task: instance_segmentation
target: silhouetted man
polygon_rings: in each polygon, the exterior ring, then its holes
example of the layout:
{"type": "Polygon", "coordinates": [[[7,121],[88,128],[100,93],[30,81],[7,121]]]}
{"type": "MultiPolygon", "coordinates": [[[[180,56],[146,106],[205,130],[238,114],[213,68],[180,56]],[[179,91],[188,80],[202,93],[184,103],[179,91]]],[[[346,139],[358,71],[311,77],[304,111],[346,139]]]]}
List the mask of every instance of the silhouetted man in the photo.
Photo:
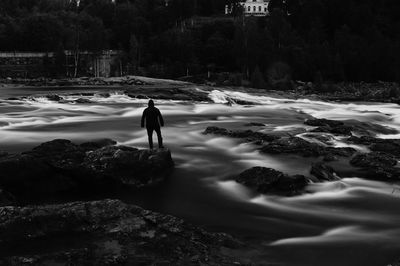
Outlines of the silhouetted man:
{"type": "Polygon", "coordinates": [[[146,125],[150,149],[153,149],[153,141],[152,137],[153,135],[153,131],[156,131],[158,139],[158,142],[159,148],[163,148],[163,140],[162,138],[160,126],[163,127],[164,125],[164,121],[162,116],[158,108],[155,107],[154,104],[153,100],[150,100],[148,104],[148,108],[145,109],[142,116],[141,122],[141,126],[143,129],[146,123],[146,125]]]}

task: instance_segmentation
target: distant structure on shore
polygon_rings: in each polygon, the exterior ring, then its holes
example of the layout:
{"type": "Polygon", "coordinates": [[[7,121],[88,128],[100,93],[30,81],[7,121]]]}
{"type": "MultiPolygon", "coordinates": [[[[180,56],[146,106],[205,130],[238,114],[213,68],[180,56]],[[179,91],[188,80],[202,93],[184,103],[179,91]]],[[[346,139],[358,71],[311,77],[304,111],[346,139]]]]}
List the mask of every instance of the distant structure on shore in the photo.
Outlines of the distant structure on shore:
{"type": "MultiPolygon", "coordinates": [[[[259,17],[263,16],[267,16],[269,13],[268,7],[270,2],[270,0],[248,0],[244,1],[239,3],[239,4],[243,9],[243,15],[248,16],[259,16],[259,17]]],[[[233,10],[233,6],[226,5],[225,10],[225,14],[232,14],[233,10]]]]}
{"type": "Polygon", "coordinates": [[[118,58],[120,51],[109,50],[98,52],[80,51],[78,52],[66,50],[59,54],[52,52],[0,52],[0,77],[6,78],[7,77],[29,78],[33,77],[50,76],[62,73],[67,77],[82,76],[107,77],[115,74],[113,70],[118,69],[119,65],[118,58]]]}

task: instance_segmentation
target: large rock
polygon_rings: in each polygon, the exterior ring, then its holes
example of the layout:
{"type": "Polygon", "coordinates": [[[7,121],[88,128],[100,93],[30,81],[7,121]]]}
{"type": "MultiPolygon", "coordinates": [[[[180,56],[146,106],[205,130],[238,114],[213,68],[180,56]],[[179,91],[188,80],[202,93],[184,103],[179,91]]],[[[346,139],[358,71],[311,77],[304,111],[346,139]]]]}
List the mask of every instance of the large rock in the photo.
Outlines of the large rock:
{"type": "Polygon", "coordinates": [[[280,172],[273,169],[261,167],[255,167],[242,172],[236,179],[237,182],[254,189],[261,193],[265,193],[283,195],[290,196],[299,194],[305,188],[308,183],[307,179],[303,176],[300,175],[296,176],[288,176],[280,172]]]}
{"type": "Polygon", "coordinates": [[[121,146],[111,146],[116,143],[111,140],[101,140],[77,145],[68,140],[55,140],[42,144],[28,152],[0,157],[0,186],[16,196],[21,196],[25,198],[35,198],[50,195],[58,196],[63,193],[68,194],[72,192],[83,192],[88,193],[99,190],[109,191],[116,187],[128,184],[136,187],[140,187],[153,184],[166,178],[173,169],[173,163],[170,151],[166,149],[150,151],[121,146]]]}
{"type": "Polygon", "coordinates": [[[125,204],[117,200],[105,200],[93,202],[79,202],[57,205],[18,207],[0,207],[0,240],[1,254],[0,265],[149,265],[233,265],[236,260],[224,255],[223,251],[233,250],[239,248],[241,244],[228,235],[219,233],[210,233],[189,224],[178,218],[145,210],[139,207],[125,204]],[[45,246],[35,243],[42,243],[45,239],[45,246]]]}

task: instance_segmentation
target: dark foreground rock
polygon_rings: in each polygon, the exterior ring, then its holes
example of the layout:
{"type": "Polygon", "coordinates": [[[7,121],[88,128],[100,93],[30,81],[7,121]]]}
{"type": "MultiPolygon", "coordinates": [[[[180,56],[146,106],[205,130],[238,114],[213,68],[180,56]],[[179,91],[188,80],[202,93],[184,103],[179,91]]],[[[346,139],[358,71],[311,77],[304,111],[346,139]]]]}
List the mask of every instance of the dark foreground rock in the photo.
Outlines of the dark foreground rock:
{"type": "Polygon", "coordinates": [[[59,205],[34,206],[26,207],[0,207],[0,265],[235,265],[241,265],[236,259],[226,256],[224,252],[240,247],[240,243],[228,235],[219,233],[209,233],[199,228],[193,226],[177,218],[148,211],[136,206],[125,204],[117,200],[105,200],[93,202],[78,202],[59,205]],[[30,246],[29,251],[22,247],[30,246]]]}
{"type": "Polygon", "coordinates": [[[280,195],[291,196],[299,194],[302,192],[308,183],[307,178],[301,175],[291,176],[286,175],[281,172],[277,171],[273,169],[261,167],[255,167],[242,172],[236,179],[237,182],[254,189],[261,193],[275,194],[280,195]]]}
{"type": "Polygon", "coordinates": [[[140,187],[154,184],[166,178],[173,169],[173,163],[170,151],[165,149],[150,151],[121,146],[113,146],[116,142],[109,140],[94,141],[77,145],[68,140],[54,140],[40,145],[30,151],[19,154],[13,154],[0,157],[0,187],[5,189],[17,197],[28,198],[46,197],[46,195],[59,195],[63,193],[72,194],[76,192],[82,192],[89,194],[98,190],[104,190],[108,191],[115,187],[126,185],[140,187]]]}

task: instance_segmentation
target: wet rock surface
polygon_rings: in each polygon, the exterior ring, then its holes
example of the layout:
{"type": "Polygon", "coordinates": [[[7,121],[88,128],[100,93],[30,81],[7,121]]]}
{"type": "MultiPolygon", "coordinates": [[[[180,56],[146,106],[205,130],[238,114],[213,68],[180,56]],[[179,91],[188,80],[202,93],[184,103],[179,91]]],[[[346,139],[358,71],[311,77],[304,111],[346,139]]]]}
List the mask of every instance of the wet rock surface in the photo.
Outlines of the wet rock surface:
{"type": "Polygon", "coordinates": [[[316,157],[325,156],[328,158],[335,158],[335,156],[339,156],[346,157],[352,156],[356,151],[355,149],[349,147],[343,148],[327,147],[314,143],[309,142],[301,138],[297,137],[286,137],[273,141],[263,146],[260,150],[265,153],[272,154],[295,154],[300,155],[306,157],[316,157]]]}
{"type": "Polygon", "coordinates": [[[371,152],[373,153],[363,154],[358,154],[351,159],[350,163],[355,166],[364,168],[369,167],[374,168],[372,167],[388,168],[393,167],[398,164],[397,163],[397,159],[392,156],[388,154],[380,152],[371,152]]]}
{"type": "Polygon", "coordinates": [[[357,144],[365,145],[370,148],[370,150],[377,152],[384,152],[400,158],[400,139],[382,139],[366,136],[356,137],[354,136],[350,138],[349,137],[348,141],[357,144]]]}
{"type": "Polygon", "coordinates": [[[318,128],[312,130],[312,132],[327,132],[335,134],[346,135],[352,135],[353,127],[349,126],[344,123],[340,121],[329,120],[325,119],[310,119],[305,121],[305,124],[311,126],[317,127],[318,128]]]}
{"type": "MultiPolygon", "coordinates": [[[[305,193],[307,185],[311,182],[327,182],[340,180],[344,176],[357,176],[373,180],[396,181],[400,180],[400,170],[397,166],[400,153],[400,140],[379,139],[372,136],[375,129],[391,132],[391,129],[366,123],[354,123],[322,119],[309,119],[303,123],[316,128],[296,136],[272,135],[249,130],[235,131],[217,127],[208,127],[204,133],[243,139],[247,142],[252,142],[259,145],[259,150],[263,153],[272,154],[291,154],[304,157],[314,157],[315,161],[310,168],[309,176],[298,175],[290,176],[273,169],[261,167],[255,167],[244,171],[235,178],[236,181],[261,193],[268,194],[290,196],[305,193]],[[372,153],[359,153],[351,144],[368,146],[372,153]],[[349,146],[340,147],[334,146],[338,138],[349,144],[349,146]],[[345,170],[336,171],[335,167],[344,163],[351,165],[345,170]],[[352,135],[353,132],[365,133],[365,136],[357,137],[352,135]],[[333,167],[330,162],[340,162],[333,167]]],[[[263,124],[250,123],[243,125],[257,127],[263,124]]]]}
{"type": "Polygon", "coordinates": [[[313,163],[310,173],[317,178],[317,180],[321,182],[324,181],[333,181],[340,180],[340,178],[337,174],[333,168],[326,164],[321,162],[313,163]]]}
{"type": "Polygon", "coordinates": [[[389,154],[380,152],[374,152],[366,154],[359,154],[353,157],[350,163],[356,167],[362,168],[362,176],[369,179],[373,179],[387,181],[400,181],[400,168],[396,167],[399,161],[393,156],[389,154]]]}
{"type": "Polygon", "coordinates": [[[232,131],[224,128],[214,127],[208,127],[204,132],[205,135],[211,134],[223,136],[226,136],[234,138],[239,138],[244,139],[249,142],[260,142],[258,143],[268,142],[279,139],[280,137],[274,135],[262,133],[260,132],[255,132],[251,130],[241,131],[232,131]]]}
{"type": "Polygon", "coordinates": [[[236,179],[237,182],[254,189],[261,193],[275,194],[280,195],[291,196],[299,194],[302,192],[308,183],[308,181],[306,177],[299,175],[294,176],[290,176],[283,174],[283,173],[273,169],[261,167],[255,167],[242,172],[236,179]]]}
{"type": "Polygon", "coordinates": [[[163,180],[170,174],[173,168],[173,163],[170,151],[166,149],[162,149],[150,151],[121,146],[115,146],[116,142],[112,140],[99,140],[77,145],[68,140],[59,139],[44,143],[24,153],[7,155],[0,157],[0,186],[16,196],[29,199],[49,195],[56,196],[60,193],[77,193],[82,192],[89,193],[101,190],[112,190],[112,188],[127,185],[137,188],[154,184],[163,180]]]}
{"type": "Polygon", "coordinates": [[[103,200],[91,202],[77,202],[58,205],[29,206],[25,207],[0,207],[0,226],[0,265],[235,265],[241,265],[238,260],[223,254],[228,250],[235,250],[241,246],[240,242],[228,235],[220,233],[210,233],[189,224],[178,218],[149,211],[133,205],[128,205],[116,200],[103,200]],[[27,252],[22,245],[28,245],[32,248],[27,252]],[[72,237],[74,241],[62,241],[72,237]]]}
{"type": "Polygon", "coordinates": [[[380,132],[384,134],[395,134],[399,132],[395,129],[379,125],[366,122],[362,122],[354,120],[344,121],[340,121],[324,119],[309,119],[304,122],[305,125],[316,127],[310,131],[313,132],[322,132],[336,134],[336,135],[353,136],[353,132],[354,133],[358,134],[356,135],[374,136],[376,132],[380,132]]]}

